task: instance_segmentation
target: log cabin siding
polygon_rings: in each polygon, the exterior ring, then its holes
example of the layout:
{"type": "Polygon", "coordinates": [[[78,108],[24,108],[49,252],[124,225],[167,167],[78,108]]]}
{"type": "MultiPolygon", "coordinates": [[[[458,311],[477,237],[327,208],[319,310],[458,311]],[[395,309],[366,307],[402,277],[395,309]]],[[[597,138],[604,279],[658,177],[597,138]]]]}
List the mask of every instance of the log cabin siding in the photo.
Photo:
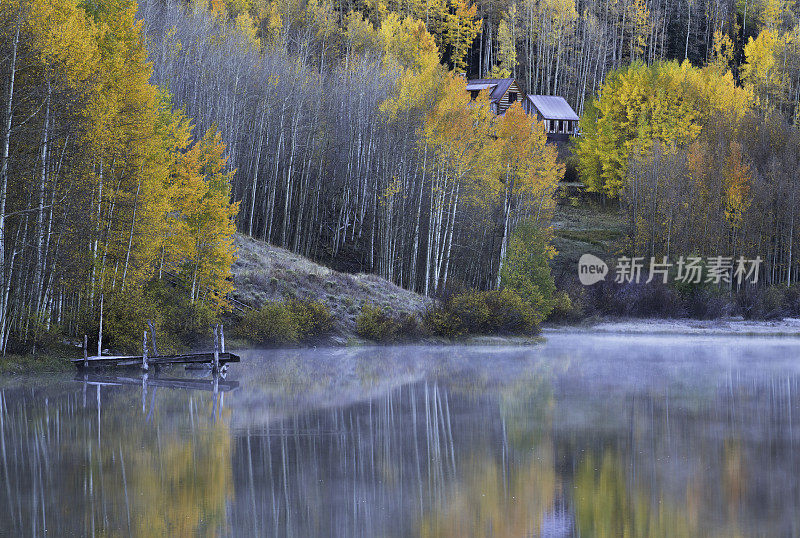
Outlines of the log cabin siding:
{"type": "Polygon", "coordinates": [[[516,98],[513,101],[522,102],[525,95],[523,94],[516,81],[513,81],[509,87],[497,103],[497,114],[502,114],[514,103],[510,98],[510,94],[515,94],[516,98]]]}

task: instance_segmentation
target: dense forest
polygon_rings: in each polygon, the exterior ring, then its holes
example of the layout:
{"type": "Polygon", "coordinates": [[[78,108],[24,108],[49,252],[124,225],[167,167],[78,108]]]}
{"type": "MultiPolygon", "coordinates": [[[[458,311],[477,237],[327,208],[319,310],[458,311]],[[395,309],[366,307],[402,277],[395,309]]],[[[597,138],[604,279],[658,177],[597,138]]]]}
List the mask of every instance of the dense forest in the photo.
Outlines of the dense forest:
{"type": "Polygon", "coordinates": [[[799,139],[794,126],[800,90],[797,12],[793,3],[780,1],[615,0],[427,1],[227,0],[176,2],[169,0],[0,0],[2,87],[0,201],[0,345],[33,345],[45,334],[105,333],[114,345],[131,347],[148,317],[173,332],[207,332],[209,322],[227,306],[235,229],[344,270],[372,272],[428,296],[459,289],[497,289],[507,271],[503,267],[520,222],[546,232],[563,167],[541,126],[516,106],[500,117],[491,116],[486,95],[471,103],[464,77],[514,76],[529,93],[562,94],[582,116],[582,136],[574,148],[582,181],[625,209],[631,229],[626,247],[633,253],[768,253],[770,282],[792,282],[798,277],[794,177],[799,139]]]}
{"type": "Polygon", "coordinates": [[[153,2],[141,3],[158,85],[169,88],[201,126],[220,125],[238,171],[234,179],[235,200],[242,200],[238,229],[345,270],[373,271],[404,286],[430,295],[448,287],[489,287],[497,282],[509,227],[529,217],[546,226],[553,181],[563,170],[545,163],[533,197],[505,202],[486,177],[497,177],[496,164],[478,151],[472,152],[472,170],[455,163],[450,146],[457,138],[441,126],[454,100],[459,76],[514,76],[529,93],[562,94],[583,117],[576,153],[581,179],[590,188],[622,204],[631,229],[625,249],[631,254],[721,254],[769,256],[768,282],[792,282],[797,272],[792,181],[796,115],[800,86],[797,10],[793,3],[776,0],[733,2],[654,1],[578,2],[563,0],[464,3],[454,2],[218,2],[210,8],[153,2]],[[685,171],[688,165],[705,174],[705,180],[685,171]]]}
{"type": "Polygon", "coordinates": [[[55,331],[81,336],[91,328],[101,346],[103,327],[121,344],[141,336],[144,317],[156,317],[163,304],[177,304],[211,315],[225,303],[234,251],[232,244],[236,206],[230,202],[230,170],[226,167],[225,147],[217,130],[197,131],[183,111],[173,106],[170,95],[149,82],[152,76],[134,4],[113,2],[89,4],[58,1],[2,2],[3,111],[0,174],[0,269],[0,330],[3,348],[25,342],[32,344],[55,331]],[[170,280],[186,291],[168,301],[158,301],[159,283],[170,280]]]}
{"type": "Polygon", "coordinates": [[[342,18],[340,10],[329,4],[272,4],[257,29],[248,10],[237,13],[235,4],[219,5],[223,13],[157,2],[141,4],[154,65],[154,82],[170,90],[200,127],[219,125],[235,166],[234,197],[241,202],[238,225],[243,232],[346,270],[374,272],[411,289],[431,295],[455,280],[467,287],[487,287],[497,282],[510,228],[523,217],[546,220],[561,169],[539,126],[531,133],[530,122],[517,113],[495,122],[485,109],[469,107],[463,79],[442,65],[439,46],[421,21],[389,12],[376,26],[359,11],[342,18]],[[240,31],[252,25],[252,34],[240,31]]]}

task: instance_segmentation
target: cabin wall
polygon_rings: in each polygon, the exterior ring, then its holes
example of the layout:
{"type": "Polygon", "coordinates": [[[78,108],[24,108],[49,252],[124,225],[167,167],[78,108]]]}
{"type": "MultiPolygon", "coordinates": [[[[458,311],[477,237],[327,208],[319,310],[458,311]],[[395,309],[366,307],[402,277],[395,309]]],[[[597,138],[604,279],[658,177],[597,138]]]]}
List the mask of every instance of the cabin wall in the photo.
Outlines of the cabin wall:
{"type": "Polygon", "coordinates": [[[507,91],[498,102],[497,106],[498,110],[496,112],[497,114],[501,114],[505,112],[511,105],[515,101],[522,102],[524,96],[521,90],[516,82],[512,82],[507,91]],[[512,101],[509,94],[516,93],[516,98],[512,101]]]}

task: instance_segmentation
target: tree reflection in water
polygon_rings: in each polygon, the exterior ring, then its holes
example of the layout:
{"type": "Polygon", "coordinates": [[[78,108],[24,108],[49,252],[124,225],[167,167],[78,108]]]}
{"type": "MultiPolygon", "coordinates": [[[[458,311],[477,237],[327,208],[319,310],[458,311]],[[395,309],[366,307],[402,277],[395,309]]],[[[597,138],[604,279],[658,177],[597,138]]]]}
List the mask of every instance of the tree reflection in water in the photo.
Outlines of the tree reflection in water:
{"type": "Polygon", "coordinates": [[[386,348],[250,352],[234,372],[242,387],[224,396],[146,381],[144,385],[89,385],[55,377],[17,380],[0,388],[0,528],[14,535],[69,534],[281,536],[729,536],[800,534],[797,412],[800,369],[791,359],[796,341],[739,341],[637,339],[634,353],[627,339],[552,337],[546,345],[534,348],[386,348]]]}
{"type": "Polygon", "coordinates": [[[0,402],[0,449],[5,487],[2,504],[9,507],[0,517],[1,527],[11,535],[112,535],[165,536],[216,535],[227,531],[226,504],[232,496],[233,486],[230,463],[231,445],[228,409],[212,414],[219,397],[212,392],[193,392],[150,389],[146,410],[140,407],[146,393],[136,387],[104,384],[84,385],[79,391],[49,384],[27,390],[4,390],[0,402]]]}

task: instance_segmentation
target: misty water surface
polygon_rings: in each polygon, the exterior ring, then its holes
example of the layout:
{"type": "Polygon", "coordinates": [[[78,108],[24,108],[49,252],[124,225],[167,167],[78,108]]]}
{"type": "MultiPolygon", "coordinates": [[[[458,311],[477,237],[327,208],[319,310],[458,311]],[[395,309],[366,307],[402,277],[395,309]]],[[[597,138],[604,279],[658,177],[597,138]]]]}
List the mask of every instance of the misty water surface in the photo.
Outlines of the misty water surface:
{"type": "Polygon", "coordinates": [[[411,536],[800,536],[800,408],[800,340],[775,338],[587,335],[557,333],[536,347],[406,347],[261,351],[247,351],[224,380],[199,379],[178,368],[144,380],[138,372],[117,378],[64,374],[3,380],[0,399],[0,535],[45,535],[411,536]]]}

